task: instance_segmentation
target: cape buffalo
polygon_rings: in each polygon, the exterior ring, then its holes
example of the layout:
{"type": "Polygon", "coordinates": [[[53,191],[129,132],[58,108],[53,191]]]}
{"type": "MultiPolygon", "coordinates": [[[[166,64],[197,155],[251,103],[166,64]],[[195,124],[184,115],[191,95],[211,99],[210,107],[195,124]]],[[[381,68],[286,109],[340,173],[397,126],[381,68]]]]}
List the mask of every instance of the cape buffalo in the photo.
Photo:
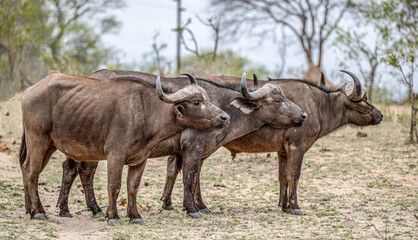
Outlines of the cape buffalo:
{"type": "MultiPolygon", "coordinates": [[[[180,133],[162,142],[153,150],[151,157],[158,157],[170,155],[176,155],[180,159],[177,163],[182,164],[183,169],[184,197],[183,206],[191,217],[200,218],[199,210],[209,211],[205,206],[194,201],[195,190],[194,186],[199,184],[199,174],[203,160],[227,142],[267,125],[277,128],[301,126],[307,115],[296,105],[285,97],[278,85],[270,84],[265,84],[260,89],[256,83],[252,92],[247,89],[245,73],[240,82],[240,92],[223,85],[202,79],[198,79],[199,85],[204,87],[215,104],[228,113],[231,117],[231,122],[227,128],[217,131],[210,132],[191,129],[185,129],[180,133]]],[[[98,163],[76,163],[69,158],[63,164],[63,179],[60,197],[57,204],[61,209],[60,216],[70,216],[68,208],[68,194],[72,183],[78,172],[82,181],[86,196],[87,206],[96,214],[101,211],[94,198],[93,185],[93,175],[98,163]]],[[[143,73],[124,71],[116,71],[102,70],[92,75],[99,78],[106,78],[124,75],[129,76],[139,76],[145,79],[154,79],[154,75],[143,73]]],[[[182,85],[186,80],[182,78],[171,78],[163,82],[169,86],[182,85]]],[[[176,170],[181,170],[181,166],[175,166],[176,170]]],[[[165,208],[171,208],[171,204],[166,204],[165,208]]]]}
{"type": "Polygon", "coordinates": [[[203,129],[213,129],[225,127],[229,121],[229,116],[223,111],[211,103],[205,90],[196,83],[186,86],[175,92],[167,88],[173,94],[165,93],[162,89],[159,76],[155,84],[137,78],[129,77],[121,78],[117,80],[101,80],[57,73],[51,73],[39,82],[25,91],[22,100],[22,112],[24,129],[20,154],[20,162],[22,170],[25,193],[25,207],[31,218],[43,220],[47,218],[38,194],[38,178],[53,153],[58,149],[71,158],[82,161],[95,161],[107,159],[108,163],[108,190],[109,202],[107,213],[109,224],[113,225],[120,223],[116,203],[120,188],[123,165],[129,165],[127,186],[128,190],[128,204],[127,211],[131,223],[139,224],[143,223],[136,206],[136,197],[138,188],[147,159],[159,142],[188,127],[203,129]]]}
{"type": "MultiPolygon", "coordinates": [[[[279,158],[279,171],[280,191],[279,206],[283,211],[298,215],[303,214],[298,205],[297,194],[297,186],[301,171],[303,157],[316,140],[347,124],[362,126],[375,125],[380,123],[383,117],[382,113],[368,101],[366,91],[358,79],[353,73],[341,70],[352,77],[353,82],[345,82],[340,87],[332,89],[303,80],[295,79],[271,79],[268,83],[279,85],[285,92],[289,99],[305,110],[309,116],[301,128],[274,129],[267,126],[260,129],[238,139],[231,141],[224,145],[234,155],[241,152],[254,153],[272,152],[277,151],[279,158]]],[[[168,169],[166,187],[163,194],[165,197],[163,206],[167,204],[178,172],[173,166],[178,166],[178,159],[168,158],[168,169]]],[[[239,86],[239,80],[235,77],[209,77],[209,79],[222,83],[239,86]]],[[[202,202],[200,189],[197,188],[195,201],[202,202]]]]}

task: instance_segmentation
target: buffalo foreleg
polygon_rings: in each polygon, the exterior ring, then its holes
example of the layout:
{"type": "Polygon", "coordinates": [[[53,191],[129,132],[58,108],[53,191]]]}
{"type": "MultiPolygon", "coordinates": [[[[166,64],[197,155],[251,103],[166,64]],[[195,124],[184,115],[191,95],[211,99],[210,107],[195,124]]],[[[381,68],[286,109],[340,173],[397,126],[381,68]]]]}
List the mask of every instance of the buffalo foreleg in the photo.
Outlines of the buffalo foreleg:
{"type": "Polygon", "coordinates": [[[184,192],[183,205],[183,209],[186,210],[189,215],[194,218],[199,218],[202,216],[198,212],[198,210],[195,205],[194,200],[194,193],[195,187],[197,183],[199,167],[200,167],[201,157],[202,156],[201,151],[197,150],[195,151],[191,151],[187,153],[183,153],[182,157],[183,161],[183,178],[184,192]]]}
{"type": "Polygon", "coordinates": [[[117,205],[117,199],[120,191],[121,185],[121,181],[123,168],[125,159],[123,159],[117,154],[109,154],[107,158],[108,160],[107,168],[108,172],[107,177],[108,205],[107,212],[108,221],[109,225],[114,225],[122,223],[119,218],[118,214],[117,205]]]}
{"type": "Polygon", "coordinates": [[[137,206],[137,199],[136,201],[138,189],[146,163],[146,159],[145,161],[138,165],[134,166],[129,166],[128,174],[127,179],[128,203],[127,209],[128,217],[130,218],[130,222],[134,224],[143,224],[143,221],[138,211],[137,206]]]}
{"type": "Polygon", "coordinates": [[[279,178],[280,188],[279,207],[280,207],[284,210],[285,210],[288,202],[288,197],[287,192],[288,185],[287,181],[286,172],[287,156],[282,154],[278,153],[278,164],[279,178]]]}
{"type": "Polygon", "coordinates": [[[296,215],[301,215],[302,213],[300,209],[298,204],[297,193],[297,187],[301,171],[301,167],[304,155],[305,147],[298,145],[290,144],[287,150],[287,155],[288,157],[286,167],[286,176],[288,187],[288,202],[285,207],[286,211],[296,215]]]}
{"type": "Polygon", "coordinates": [[[200,175],[202,167],[204,160],[201,160],[201,161],[198,173],[196,186],[195,187],[194,197],[195,199],[195,203],[198,210],[204,213],[209,213],[211,212],[207,207],[203,201],[201,193],[200,180],[200,175]]]}

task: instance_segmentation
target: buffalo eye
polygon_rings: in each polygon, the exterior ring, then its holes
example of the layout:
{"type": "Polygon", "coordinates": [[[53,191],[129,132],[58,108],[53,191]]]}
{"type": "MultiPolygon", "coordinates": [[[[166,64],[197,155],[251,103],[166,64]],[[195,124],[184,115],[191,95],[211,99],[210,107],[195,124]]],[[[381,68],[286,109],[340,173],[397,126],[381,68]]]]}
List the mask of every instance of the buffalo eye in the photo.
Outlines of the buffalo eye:
{"type": "Polygon", "coordinates": [[[193,101],[193,105],[198,106],[200,105],[200,102],[198,101],[193,101]]]}

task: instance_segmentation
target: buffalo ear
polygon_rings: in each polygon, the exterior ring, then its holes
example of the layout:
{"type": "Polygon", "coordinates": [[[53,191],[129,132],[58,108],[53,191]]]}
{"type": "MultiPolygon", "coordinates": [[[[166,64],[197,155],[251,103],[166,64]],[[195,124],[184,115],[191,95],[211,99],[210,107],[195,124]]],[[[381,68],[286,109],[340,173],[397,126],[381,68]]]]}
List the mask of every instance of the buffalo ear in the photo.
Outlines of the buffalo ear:
{"type": "Polygon", "coordinates": [[[259,104],[258,101],[250,101],[244,98],[239,97],[237,98],[236,98],[229,104],[237,108],[245,114],[249,114],[255,110],[253,109],[257,109],[259,108],[259,104]]]}

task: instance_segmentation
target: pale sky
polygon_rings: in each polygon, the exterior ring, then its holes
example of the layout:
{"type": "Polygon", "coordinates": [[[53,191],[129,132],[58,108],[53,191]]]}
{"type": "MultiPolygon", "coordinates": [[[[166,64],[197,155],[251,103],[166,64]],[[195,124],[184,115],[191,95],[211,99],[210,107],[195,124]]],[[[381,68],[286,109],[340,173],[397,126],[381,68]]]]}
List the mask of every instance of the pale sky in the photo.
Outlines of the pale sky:
{"type": "MultiPolygon", "coordinates": [[[[152,38],[156,32],[160,32],[159,41],[167,44],[169,46],[161,53],[173,62],[173,68],[175,68],[176,40],[176,32],[172,31],[176,26],[176,10],[177,2],[173,0],[126,0],[127,6],[123,10],[112,11],[122,23],[120,31],[116,34],[109,34],[104,36],[103,40],[105,44],[114,46],[124,52],[124,56],[121,61],[127,62],[140,61],[144,53],[151,51],[152,38]]],[[[271,40],[261,41],[257,38],[252,39],[247,37],[242,36],[242,40],[231,44],[221,40],[220,45],[221,49],[231,49],[243,56],[249,59],[254,63],[260,65],[264,65],[272,72],[280,63],[279,58],[278,47],[271,40]]],[[[196,17],[197,13],[202,19],[206,19],[211,16],[210,9],[208,8],[210,0],[183,0],[182,3],[184,10],[182,13],[182,22],[184,23],[188,18],[192,18],[192,22],[189,26],[193,31],[197,39],[200,48],[212,48],[213,42],[211,29],[200,23],[196,17]]],[[[331,81],[336,82],[342,79],[351,80],[338,71],[339,67],[337,57],[340,54],[336,48],[331,46],[332,41],[331,39],[326,43],[323,62],[323,69],[331,81]]],[[[301,73],[306,66],[305,59],[297,44],[295,46],[287,49],[286,66],[295,70],[284,75],[287,77],[301,77],[301,73]]],[[[390,84],[392,89],[395,88],[395,98],[400,98],[396,95],[404,95],[406,89],[392,80],[388,79],[383,79],[386,85],[390,84]]],[[[353,67],[353,69],[346,69],[355,73],[359,76],[358,70],[353,67]]],[[[183,49],[182,54],[184,55],[188,53],[183,49]]],[[[416,88],[418,92],[418,82],[416,81],[416,88]]],[[[287,38],[293,37],[290,33],[287,38]]]]}

